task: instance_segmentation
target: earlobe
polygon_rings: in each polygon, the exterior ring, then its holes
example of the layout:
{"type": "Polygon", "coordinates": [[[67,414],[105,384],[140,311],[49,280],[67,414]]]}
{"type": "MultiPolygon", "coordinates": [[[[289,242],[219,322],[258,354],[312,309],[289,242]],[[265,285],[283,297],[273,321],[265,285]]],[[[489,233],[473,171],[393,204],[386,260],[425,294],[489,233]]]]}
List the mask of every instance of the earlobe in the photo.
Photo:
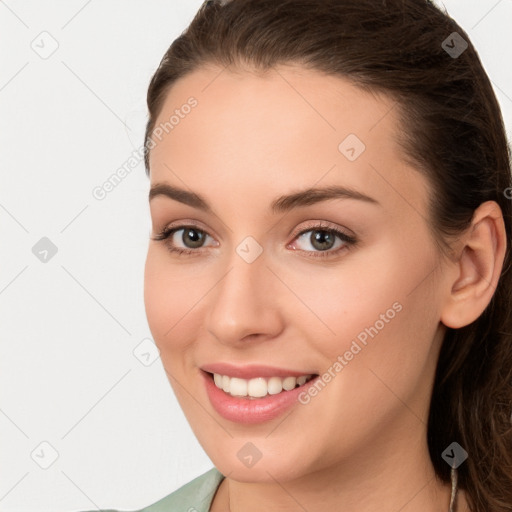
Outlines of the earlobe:
{"type": "Polygon", "coordinates": [[[501,274],[507,246],[506,232],[501,209],[497,203],[493,201],[484,202],[476,209],[470,226],[461,237],[462,248],[459,252],[459,258],[451,264],[454,271],[455,278],[451,281],[451,288],[442,312],[441,320],[445,326],[452,328],[461,328],[471,323],[481,315],[491,301],[501,274]]]}

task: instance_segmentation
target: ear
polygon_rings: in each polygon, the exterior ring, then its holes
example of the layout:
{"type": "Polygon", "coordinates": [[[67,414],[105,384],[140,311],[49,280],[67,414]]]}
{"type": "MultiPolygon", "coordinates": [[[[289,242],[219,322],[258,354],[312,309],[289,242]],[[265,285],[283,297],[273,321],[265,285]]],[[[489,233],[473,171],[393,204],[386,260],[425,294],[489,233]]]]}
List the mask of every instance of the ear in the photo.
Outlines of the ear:
{"type": "Polygon", "coordinates": [[[475,210],[471,225],[461,237],[458,255],[449,265],[449,282],[448,295],[443,306],[440,319],[445,326],[452,328],[461,328],[476,320],[483,312],[491,300],[500,277],[506,252],[507,242],[506,232],[501,208],[494,200],[483,203],[475,210]]]}

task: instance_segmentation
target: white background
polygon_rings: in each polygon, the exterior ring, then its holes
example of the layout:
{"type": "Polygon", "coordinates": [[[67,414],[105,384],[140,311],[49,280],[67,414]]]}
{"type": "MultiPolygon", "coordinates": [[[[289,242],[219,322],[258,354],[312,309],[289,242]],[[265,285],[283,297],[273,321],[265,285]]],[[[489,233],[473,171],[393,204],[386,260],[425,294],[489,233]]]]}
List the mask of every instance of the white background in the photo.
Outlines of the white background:
{"type": "MultiPolygon", "coordinates": [[[[111,508],[131,510],[147,506],[213,466],[195,439],[175,399],[159,359],[146,367],[132,353],[149,334],[143,303],[143,270],[150,225],[147,197],[149,185],[142,162],[102,201],[93,198],[92,190],[106,181],[142,144],[146,114],[145,99],[148,82],[168,46],[184,30],[201,4],[201,0],[92,0],[40,1],[0,0],[0,149],[0,511],[5,512],[54,512],[111,508]],[[47,263],[40,262],[31,249],[42,237],[48,237],[59,250],[47,263]],[[48,48],[58,43],[57,51],[44,60],[30,45],[48,48]],[[39,465],[51,462],[52,450],[41,442],[49,442],[59,457],[45,470],[39,465]]],[[[468,33],[479,52],[502,107],[510,139],[512,123],[512,61],[512,0],[446,0],[443,5],[468,33]]]]}

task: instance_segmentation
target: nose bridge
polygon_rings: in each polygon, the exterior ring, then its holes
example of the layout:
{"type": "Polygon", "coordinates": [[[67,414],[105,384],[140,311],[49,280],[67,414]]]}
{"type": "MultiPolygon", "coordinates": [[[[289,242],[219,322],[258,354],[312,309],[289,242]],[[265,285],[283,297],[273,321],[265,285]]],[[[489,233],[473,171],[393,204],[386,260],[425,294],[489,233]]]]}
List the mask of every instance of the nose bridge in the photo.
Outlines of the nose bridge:
{"type": "Polygon", "coordinates": [[[212,297],[210,313],[207,317],[207,329],[222,343],[235,343],[247,336],[256,334],[265,335],[274,335],[279,329],[279,312],[273,303],[276,292],[273,273],[268,270],[266,259],[261,251],[255,256],[257,248],[252,240],[243,240],[233,252],[232,257],[227,259],[226,271],[216,286],[212,297]]]}

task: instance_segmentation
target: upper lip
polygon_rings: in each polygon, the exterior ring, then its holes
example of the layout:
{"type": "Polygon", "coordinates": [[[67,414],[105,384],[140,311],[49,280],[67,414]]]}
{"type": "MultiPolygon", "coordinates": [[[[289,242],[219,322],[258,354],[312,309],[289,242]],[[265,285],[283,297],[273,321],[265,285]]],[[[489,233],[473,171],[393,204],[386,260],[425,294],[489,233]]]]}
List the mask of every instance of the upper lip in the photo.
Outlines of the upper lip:
{"type": "Polygon", "coordinates": [[[230,363],[222,362],[217,363],[207,364],[200,367],[203,371],[223,375],[245,379],[249,379],[259,377],[286,377],[291,376],[298,377],[308,375],[317,375],[313,372],[303,371],[296,371],[288,369],[263,365],[253,364],[241,366],[236,366],[230,363]]]}

